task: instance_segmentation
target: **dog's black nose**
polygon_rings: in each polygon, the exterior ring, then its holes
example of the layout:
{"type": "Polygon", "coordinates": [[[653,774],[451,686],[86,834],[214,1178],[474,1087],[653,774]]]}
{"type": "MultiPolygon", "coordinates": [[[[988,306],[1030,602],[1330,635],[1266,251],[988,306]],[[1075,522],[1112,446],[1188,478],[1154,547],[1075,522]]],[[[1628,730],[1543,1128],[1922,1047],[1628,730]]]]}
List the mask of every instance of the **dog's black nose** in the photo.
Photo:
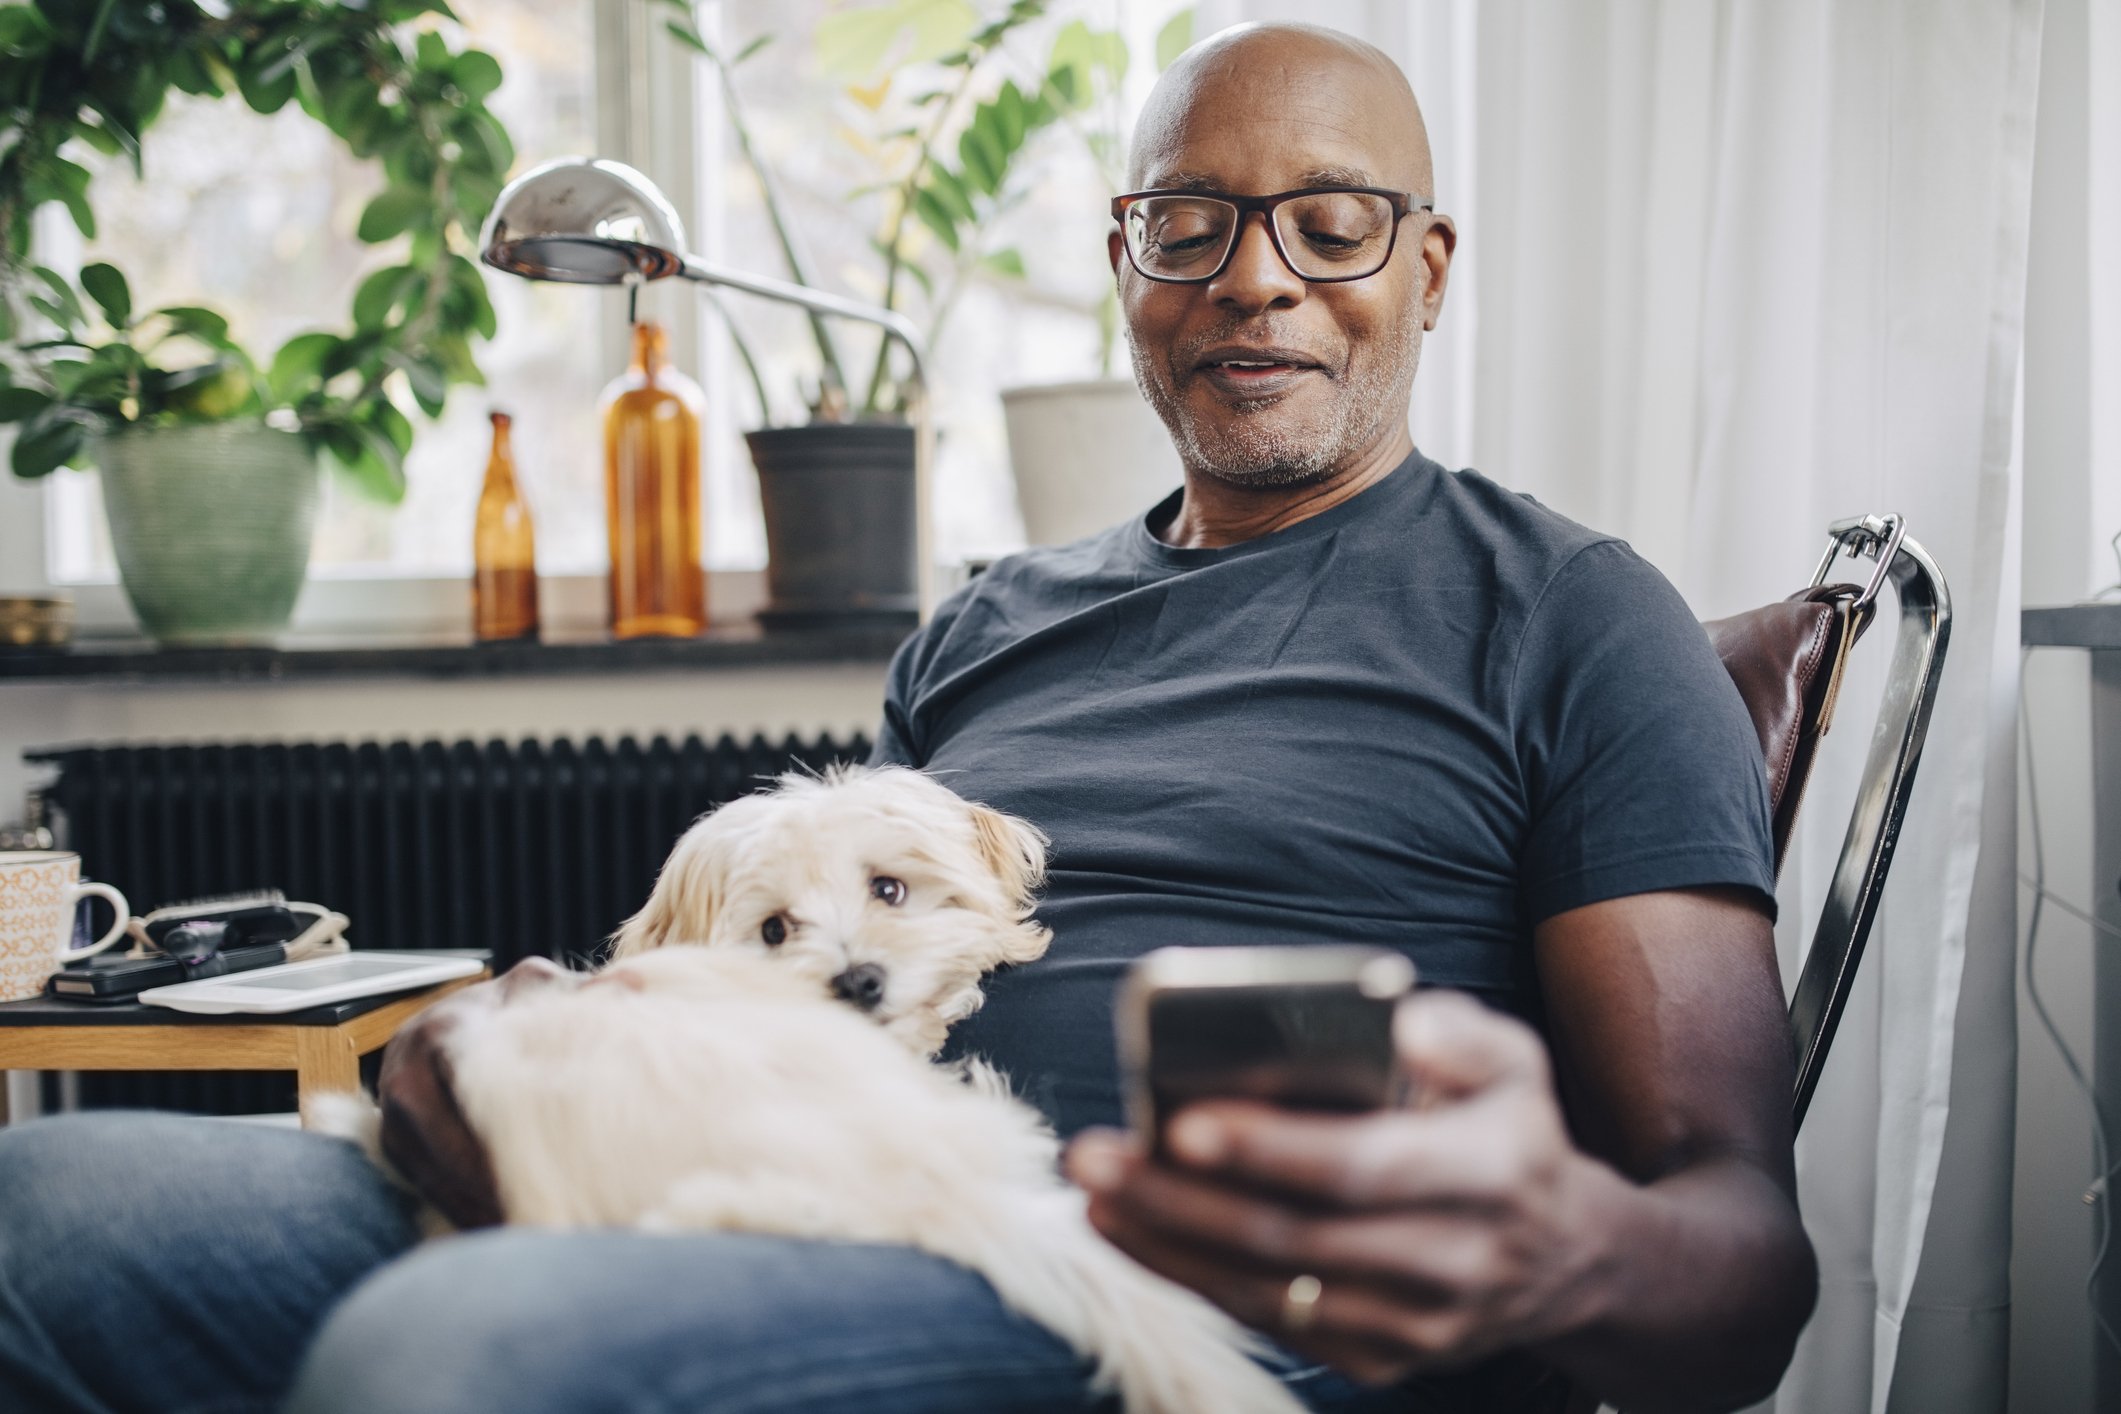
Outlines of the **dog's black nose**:
{"type": "Polygon", "coordinates": [[[872,1011],[880,1004],[885,990],[886,973],[883,967],[874,963],[863,963],[844,970],[834,978],[831,985],[835,996],[865,1011],[872,1011]]]}

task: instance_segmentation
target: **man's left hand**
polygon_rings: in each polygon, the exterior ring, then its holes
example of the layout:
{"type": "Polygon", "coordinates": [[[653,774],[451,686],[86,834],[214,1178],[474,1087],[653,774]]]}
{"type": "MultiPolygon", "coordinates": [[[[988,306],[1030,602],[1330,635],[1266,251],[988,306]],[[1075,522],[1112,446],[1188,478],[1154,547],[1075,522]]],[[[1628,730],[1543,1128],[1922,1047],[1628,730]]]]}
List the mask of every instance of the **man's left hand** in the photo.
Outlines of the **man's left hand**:
{"type": "Polygon", "coordinates": [[[1433,992],[1403,1002],[1395,1027],[1395,1047],[1412,1084],[1412,1107],[1360,1116],[1307,1114],[1252,1102],[1206,1101],[1179,1112],[1166,1132],[1169,1160],[1149,1159],[1132,1138],[1109,1131],[1085,1133],[1069,1148],[1068,1172],[1090,1195],[1090,1219],[1109,1239],[1149,1267],[1205,1295],[1246,1324],[1365,1383],[1389,1383],[1417,1370],[1462,1365],[1506,1347],[1524,1347],[1576,1328],[1594,1316],[1601,1265],[1599,1209],[1626,1180],[1570,1143],[1544,1049],[1532,1030],[1459,995],[1433,992]]]}

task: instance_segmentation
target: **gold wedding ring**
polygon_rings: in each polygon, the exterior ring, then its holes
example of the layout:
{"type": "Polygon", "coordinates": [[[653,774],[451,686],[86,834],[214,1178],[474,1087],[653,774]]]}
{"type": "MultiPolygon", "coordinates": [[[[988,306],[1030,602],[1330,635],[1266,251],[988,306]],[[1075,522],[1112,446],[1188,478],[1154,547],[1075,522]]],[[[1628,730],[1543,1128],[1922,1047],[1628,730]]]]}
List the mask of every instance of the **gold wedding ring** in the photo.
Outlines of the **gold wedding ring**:
{"type": "Polygon", "coordinates": [[[1324,1291],[1320,1278],[1310,1274],[1300,1274],[1290,1281],[1282,1297],[1280,1316],[1283,1329],[1292,1334],[1300,1333],[1308,1329],[1315,1321],[1317,1307],[1324,1291]]]}

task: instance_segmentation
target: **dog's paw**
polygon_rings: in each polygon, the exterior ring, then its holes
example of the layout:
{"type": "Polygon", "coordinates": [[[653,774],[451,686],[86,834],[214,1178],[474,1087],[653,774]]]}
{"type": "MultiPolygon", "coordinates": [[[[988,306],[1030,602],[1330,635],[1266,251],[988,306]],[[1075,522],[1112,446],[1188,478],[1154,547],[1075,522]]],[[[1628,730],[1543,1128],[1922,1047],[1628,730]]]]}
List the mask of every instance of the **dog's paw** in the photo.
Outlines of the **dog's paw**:
{"type": "Polygon", "coordinates": [[[366,1093],[355,1091],[337,1091],[309,1096],[303,1108],[304,1127],[309,1131],[353,1142],[381,1167],[380,1109],[366,1093]]]}

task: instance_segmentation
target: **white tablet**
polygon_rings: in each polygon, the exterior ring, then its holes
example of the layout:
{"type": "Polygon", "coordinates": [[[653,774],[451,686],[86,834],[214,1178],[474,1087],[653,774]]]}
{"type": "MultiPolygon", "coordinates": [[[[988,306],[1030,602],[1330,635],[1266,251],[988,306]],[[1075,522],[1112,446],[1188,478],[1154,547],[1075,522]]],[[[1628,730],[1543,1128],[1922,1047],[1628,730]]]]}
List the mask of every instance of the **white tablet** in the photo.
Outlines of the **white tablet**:
{"type": "Polygon", "coordinates": [[[139,1001],[193,1013],[282,1013],[376,995],[417,989],[476,974],[486,965],[480,958],[417,952],[363,951],[339,956],[318,958],[235,974],[148,989],[140,993],[139,1001]]]}

